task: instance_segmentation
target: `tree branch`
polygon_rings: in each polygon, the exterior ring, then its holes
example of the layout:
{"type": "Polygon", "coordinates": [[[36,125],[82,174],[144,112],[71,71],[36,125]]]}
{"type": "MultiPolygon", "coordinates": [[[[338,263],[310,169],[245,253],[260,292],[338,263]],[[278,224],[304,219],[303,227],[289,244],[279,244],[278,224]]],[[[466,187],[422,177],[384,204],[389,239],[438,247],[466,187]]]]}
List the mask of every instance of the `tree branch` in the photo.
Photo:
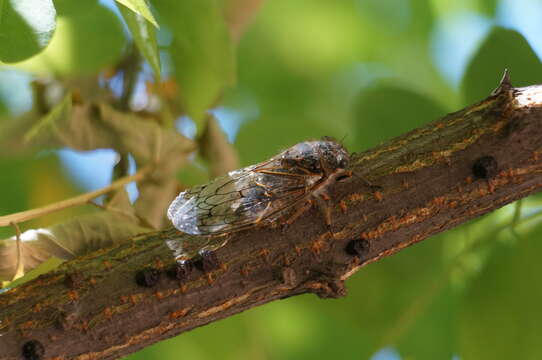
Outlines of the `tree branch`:
{"type": "Polygon", "coordinates": [[[486,100],[445,117],[363,153],[352,155],[352,170],[378,187],[370,187],[357,176],[331,186],[333,223],[331,236],[318,210],[312,209],[283,232],[280,227],[261,227],[233,234],[227,245],[216,252],[219,264],[210,257],[197,261],[191,273],[174,267],[173,257],[163,240],[188,236],[173,230],[144,234],[123,245],[99,251],[63,264],[57,271],[42,276],[0,296],[0,359],[19,359],[22,354],[41,355],[42,359],[108,359],[119,358],[161,340],[274,300],[305,293],[314,293],[323,298],[345,296],[344,280],[364,266],[422,240],[540,190],[542,186],[542,86],[513,89],[505,77],[498,89],[486,100]]]}

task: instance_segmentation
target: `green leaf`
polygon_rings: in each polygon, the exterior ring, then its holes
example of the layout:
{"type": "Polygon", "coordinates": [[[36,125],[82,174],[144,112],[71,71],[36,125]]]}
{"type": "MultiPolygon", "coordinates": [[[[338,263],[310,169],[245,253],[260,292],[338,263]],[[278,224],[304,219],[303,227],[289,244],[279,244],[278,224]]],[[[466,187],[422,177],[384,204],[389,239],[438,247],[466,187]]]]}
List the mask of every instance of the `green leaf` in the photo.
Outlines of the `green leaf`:
{"type": "Polygon", "coordinates": [[[160,71],[161,67],[160,62],[159,52],[157,44],[155,28],[148,23],[141,14],[130,10],[124,6],[118,6],[119,9],[129,29],[140,52],[151,66],[155,73],[157,78],[160,78],[160,71]]]}
{"type": "Polygon", "coordinates": [[[57,28],[49,46],[41,53],[23,62],[17,63],[15,67],[28,71],[48,75],[70,76],[84,74],[93,74],[118,62],[124,48],[126,39],[124,34],[121,21],[115,13],[94,0],[77,1],[69,0],[54,0],[57,11],[57,28]]]}
{"type": "Polygon", "coordinates": [[[481,11],[489,16],[493,17],[495,15],[499,1],[497,0],[479,0],[481,1],[480,5],[481,9],[481,11]]]}
{"type": "Polygon", "coordinates": [[[515,87],[525,86],[542,82],[542,63],[525,38],[516,31],[497,27],[492,30],[470,62],[463,78],[461,86],[462,94],[466,105],[479,101],[489,96],[492,90],[497,87],[505,68],[510,71],[512,82],[515,87]]]}
{"type": "Polygon", "coordinates": [[[447,112],[444,108],[430,99],[420,94],[393,86],[381,85],[362,90],[355,108],[355,128],[356,140],[361,148],[365,149],[376,145],[385,140],[404,133],[438,118],[447,112]]]}
{"type": "MultiPolygon", "coordinates": [[[[153,25],[157,28],[159,28],[159,26],[151,12],[145,0],[115,0],[119,3],[123,5],[134,13],[141,16],[147,20],[153,25]]],[[[118,7],[121,9],[123,7],[118,7]]]]}
{"type": "Polygon", "coordinates": [[[516,246],[498,245],[490,260],[477,279],[471,283],[462,303],[459,324],[460,347],[459,352],[460,358],[465,360],[478,359],[542,359],[542,314],[540,307],[542,296],[542,284],[540,280],[542,269],[540,258],[542,251],[542,230],[540,227],[527,236],[522,236],[516,246]]]}
{"type": "Polygon", "coordinates": [[[25,134],[24,141],[27,142],[31,142],[33,138],[49,127],[56,130],[56,124],[66,120],[70,118],[71,114],[72,106],[72,97],[71,93],[68,93],[61,102],[53,107],[51,111],[47,114],[35,125],[25,134]]]}
{"type": "Polygon", "coordinates": [[[175,75],[181,90],[181,99],[185,107],[186,113],[197,123],[202,121],[206,110],[214,104],[225,87],[234,83],[235,75],[235,69],[234,50],[222,12],[221,2],[216,0],[186,0],[180,1],[156,0],[154,3],[160,15],[171,30],[173,37],[170,49],[175,69],[175,75]]]}
{"type": "Polygon", "coordinates": [[[8,63],[21,61],[30,57],[42,51],[49,43],[52,37],[56,27],[56,11],[54,6],[52,0],[0,0],[0,61],[8,63]]]}

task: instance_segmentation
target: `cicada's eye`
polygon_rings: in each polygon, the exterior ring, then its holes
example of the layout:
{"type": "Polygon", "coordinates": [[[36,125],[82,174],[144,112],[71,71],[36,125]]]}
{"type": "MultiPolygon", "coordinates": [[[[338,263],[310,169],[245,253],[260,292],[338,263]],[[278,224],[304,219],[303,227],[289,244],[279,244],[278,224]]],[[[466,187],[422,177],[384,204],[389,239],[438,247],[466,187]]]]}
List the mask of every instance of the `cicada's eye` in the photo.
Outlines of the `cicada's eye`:
{"type": "Polygon", "coordinates": [[[316,173],[320,171],[320,160],[314,157],[307,157],[302,160],[300,164],[302,167],[314,173],[316,173]]]}
{"type": "Polygon", "coordinates": [[[294,159],[289,157],[285,157],[281,159],[281,166],[285,168],[291,168],[297,165],[297,161],[294,159]]]}

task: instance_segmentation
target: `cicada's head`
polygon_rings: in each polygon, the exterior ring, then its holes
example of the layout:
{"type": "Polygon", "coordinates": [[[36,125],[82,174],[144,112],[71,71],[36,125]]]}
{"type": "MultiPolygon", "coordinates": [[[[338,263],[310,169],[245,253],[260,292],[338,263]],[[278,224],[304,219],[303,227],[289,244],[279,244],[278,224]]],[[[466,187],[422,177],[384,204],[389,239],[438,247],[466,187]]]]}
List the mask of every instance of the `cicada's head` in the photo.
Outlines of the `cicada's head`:
{"type": "Polygon", "coordinates": [[[349,154],[343,146],[337,142],[331,140],[327,139],[318,142],[319,151],[317,151],[321,154],[324,167],[328,170],[342,170],[347,168],[349,164],[349,154]]]}

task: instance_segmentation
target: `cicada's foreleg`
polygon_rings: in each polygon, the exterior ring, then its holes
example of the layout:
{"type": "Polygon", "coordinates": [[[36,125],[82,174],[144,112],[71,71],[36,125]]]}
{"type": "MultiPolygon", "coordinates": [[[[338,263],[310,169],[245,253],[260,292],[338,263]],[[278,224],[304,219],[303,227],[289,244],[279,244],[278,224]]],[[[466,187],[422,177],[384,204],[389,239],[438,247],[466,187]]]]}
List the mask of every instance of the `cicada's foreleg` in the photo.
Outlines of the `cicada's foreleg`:
{"type": "Polygon", "coordinates": [[[317,195],[315,197],[318,208],[322,214],[324,218],[325,223],[329,230],[331,231],[331,222],[332,224],[331,215],[331,208],[329,204],[329,202],[331,199],[327,193],[322,191],[317,195]]]}
{"type": "Polygon", "coordinates": [[[200,256],[204,253],[208,252],[212,252],[226,245],[230,237],[229,234],[222,234],[218,235],[213,235],[207,236],[207,243],[206,245],[201,247],[198,252],[200,256]]]}
{"type": "Polygon", "coordinates": [[[285,232],[289,226],[293,223],[302,215],[313,206],[314,206],[314,202],[315,203],[313,199],[308,199],[305,203],[296,209],[282,224],[282,231],[285,232]]]}
{"type": "Polygon", "coordinates": [[[322,191],[317,194],[314,197],[319,210],[323,216],[328,231],[332,238],[335,238],[334,234],[332,230],[332,221],[330,201],[331,199],[329,195],[324,191],[322,191]]]}

